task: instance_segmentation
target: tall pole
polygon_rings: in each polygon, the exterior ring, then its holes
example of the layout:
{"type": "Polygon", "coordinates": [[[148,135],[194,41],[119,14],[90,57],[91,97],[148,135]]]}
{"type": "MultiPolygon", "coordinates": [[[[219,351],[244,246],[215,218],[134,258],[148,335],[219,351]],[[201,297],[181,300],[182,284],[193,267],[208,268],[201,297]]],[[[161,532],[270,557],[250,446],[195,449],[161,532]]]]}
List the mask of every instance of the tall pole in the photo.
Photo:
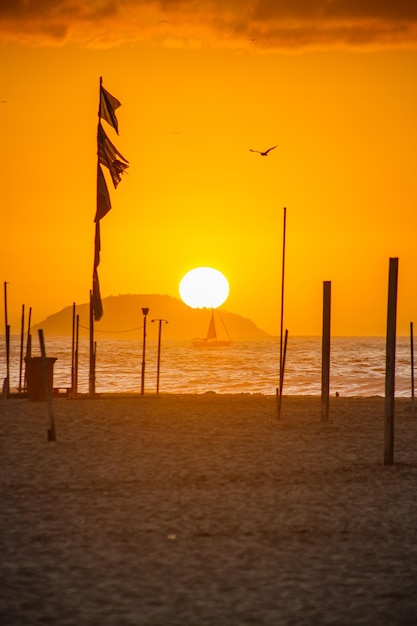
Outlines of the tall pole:
{"type": "Polygon", "coordinates": [[[415,397],[414,364],[414,350],[413,327],[413,322],[410,322],[410,341],[411,363],[411,416],[414,417],[415,413],[415,397]]]}
{"type": "Polygon", "coordinates": [[[282,265],[281,288],[281,304],[280,327],[280,350],[279,373],[279,391],[277,399],[278,400],[277,409],[277,415],[279,419],[281,415],[282,392],[283,394],[283,372],[284,368],[283,357],[283,337],[284,315],[284,293],[285,271],[285,259],[286,237],[286,207],[284,207],[283,226],[283,234],[282,257],[282,265]]]}
{"type": "Polygon", "coordinates": [[[387,320],[386,349],[385,401],[385,417],[384,440],[384,465],[392,465],[394,461],[394,410],[395,388],[395,367],[396,343],[397,294],[398,270],[398,258],[390,258],[389,263],[388,309],[387,320]]]}
{"type": "Polygon", "coordinates": [[[10,328],[8,324],[8,317],[7,294],[7,282],[4,282],[4,307],[5,329],[6,355],[6,380],[4,381],[3,392],[4,396],[7,398],[9,394],[10,372],[10,328]]]}
{"type": "Polygon", "coordinates": [[[23,360],[24,338],[24,328],[25,310],[25,306],[23,303],[22,307],[21,322],[21,333],[20,350],[19,373],[19,383],[18,392],[21,393],[22,387],[23,360]]]}
{"type": "Polygon", "coordinates": [[[77,314],[76,319],[76,336],[75,341],[74,364],[74,388],[73,392],[76,396],[78,392],[78,368],[79,346],[79,314],[77,314]]]}
{"type": "Polygon", "coordinates": [[[31,358],[32,351],[31,348],[32,337],[31,336],[31,323],[32,307],[29,307],[28,321],[27,332],[27,338],[26,349],[25,360],[26,366],[25,364],[24,386],[24,390],[26,387],[26,380],[27,364],[27,360],[31,358]]]}
{"type": "MultiPolygon", "coordinates": [[[[94,314],[93,297],[94,291],[95,273],[97,270],[98,263],[97,258],[97,230],[99,222],[96,225],[95,233],[94,252],[93,274],[92,277],[92,289],[90,292],[90,312],[89,335],[89,392],[90,396],[95,396],[95,377],[96,357],[95,352],[94,329],[94,314]]],[[[101,102],[102,82],[102,78],[100,75],[99,84],[99,96],[98,119],[98,130],[100,125],[101,113],[101,102]]],[[[98,155],[96,159],[100,159],[98,155]]]]}
{"type": "Polygon", "coordinates": [[[322,338],[322,367],[321,390],[321,417],[322,421],[327,421],[329,418],[329,394],[330,372],[330,331],[331,309],[331,281],[323,281],[323,315],[322,338]]]}
{"type": "Polygon", "coordinates": [[[89,320],[89,394],[92,398],[95,393],[95,360],[94,337],[94,325],[93,302],[93,297],[92,290],[90,290],[90,297],[89,320]]]}
{"type": "Polygon", "coordinates": [[[143,395],[144,393],[145,379],[145,362],[146,340],[146,326],[147,316],[149,312],[149,308],[144,307],[143,306],[142,311],[144,317],[143,332],[143,348],[142,359],[141,382],[141,394],[143,395]]]}
{"type": "Polygon", "coordinates": [[[75,334],[76,312],[76,305],[77,304],[73,303],[72,314],[72,335],[71,358],[71,394],[74,394],[75,386],[75,334]]]}
{"type": "Polygon", "coordinates": [[[159,394],[159,390],[160,370],[160,365],[161,343],[162,323],[164,323],[168,324],[168,321],[164,319],[158,319],[152,319],[151,322],[159,322],[158,335],[158,342],[157,363],[157,379],[156,394],[159,394]]]}

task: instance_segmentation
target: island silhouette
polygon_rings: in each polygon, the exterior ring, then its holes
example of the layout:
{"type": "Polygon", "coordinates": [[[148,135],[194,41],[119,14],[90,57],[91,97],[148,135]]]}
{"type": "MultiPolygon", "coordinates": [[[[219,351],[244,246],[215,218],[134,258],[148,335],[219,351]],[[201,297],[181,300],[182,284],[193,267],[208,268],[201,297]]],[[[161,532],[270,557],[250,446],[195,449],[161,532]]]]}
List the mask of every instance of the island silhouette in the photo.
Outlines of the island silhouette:
{"type": "MultiPolygon", "coordinates": [[[[109,296],[102,299],[104,314],[102,320],[95,323],[96,339],[124,339],[131,340],[143,327],[143,317],[142,308],[149,308],[147,331],[148,339],[158,339],[158,323],[151,323],[152,319],[162,318],[168,321],[163,328],[163,340],[191,340],[196,337],[204,337],[207,331],[212,311],[208,309],[195,309],[191,308],[177,298],[168,295],[150,294],[127,294],[115,296],[109,296]]],[[[233,341],[268,339],[270,335],[258,327],[252,320],[219,308],[220,317],[233,341]]],[[[72,335],[73,306],[70,305],[46,318],[31,328],[32,335],[37,333],[38,329],[42,329],[46,335],[72,335]]],[[[76,304],[76,313],[79,317],[79,333],[80,337],[88,336],[89,318],[89,303],[76,304]]]]}

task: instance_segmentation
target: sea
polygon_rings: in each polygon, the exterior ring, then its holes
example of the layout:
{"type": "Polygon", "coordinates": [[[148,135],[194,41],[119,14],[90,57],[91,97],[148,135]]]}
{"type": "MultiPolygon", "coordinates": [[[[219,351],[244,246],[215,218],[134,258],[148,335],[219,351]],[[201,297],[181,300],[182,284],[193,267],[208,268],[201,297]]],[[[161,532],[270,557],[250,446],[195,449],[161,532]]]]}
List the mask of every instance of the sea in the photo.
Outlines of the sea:
{"type": "MultiPolygon", "coordinates": [[[[221,394],[256,394],[275,395],[279,384],[280,338],[271,338],[254,341],[237,341],[228,346],[213,348],[196,348],[188,341],[146,341],[144,350],[142,338],[136,340],[119,340],[105,339],[97,341],[96,356],[96,392],[141,392],[143,375],[144,393],[155,394],[159,383],[159,393],[182,394],[216,393],[221,394]]],[[[382,337],[335,337],[331,339],[330,362],[330,394],[345,397],[358,397],[385,396],[386,340],[382,337]]],[[[322,341],[320,337],[288,337],[285,361],[283,395],[321,396],[322,341]]],[[[46,357],[54,357],[53,374],[54,387],[67,388],[71,386],[71,369],[72,341],[70,337],[45,336],[46,357]]],[[[400,397],[411,397],[414,374],[411,357],[410,338],[398,336],[396,343],[395,396],[400,397]]],[[[21,357],[21,341],[19,336],[11,336],[9,365],[11,390],[24,385],[24,361],[21,357]]],[[[89,341],[81,338],[78,349],[78,393],[88,393],[89,361],[89,341]]],[[[0,337],[0,376],[2,381],[7,376],[5,339],[0,337]]],[[[34,336],[33,341],[32,356],[40,356],[40,349],[34,336]]]]}

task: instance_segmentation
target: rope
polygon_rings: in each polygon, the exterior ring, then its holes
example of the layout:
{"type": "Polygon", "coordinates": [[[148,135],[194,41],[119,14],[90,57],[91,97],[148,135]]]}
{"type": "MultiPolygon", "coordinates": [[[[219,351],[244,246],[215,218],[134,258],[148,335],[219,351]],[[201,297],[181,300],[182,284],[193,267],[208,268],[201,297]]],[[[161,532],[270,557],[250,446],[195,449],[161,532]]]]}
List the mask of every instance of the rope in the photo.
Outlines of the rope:
{"type": "MultiPolygon", "coordinates": [[[[143,329],[143,326],[140,327],[126,330],[108,330],[96,329],[95,327],[95,332],[108,333],[116,333],[114,334],[134,332],[143,329]]],[[[88,327],[84,326],[80,324],[79,327],[89,331],[91,329],[88,327]]]]}
{"type": "Polygon", "coordinates": [[[229,339],[232,341],[232,339],[226,326],[222,316],[220,313],[220,310],[218,310],[220,320],[221,320],[223,327],[229,339]]]}

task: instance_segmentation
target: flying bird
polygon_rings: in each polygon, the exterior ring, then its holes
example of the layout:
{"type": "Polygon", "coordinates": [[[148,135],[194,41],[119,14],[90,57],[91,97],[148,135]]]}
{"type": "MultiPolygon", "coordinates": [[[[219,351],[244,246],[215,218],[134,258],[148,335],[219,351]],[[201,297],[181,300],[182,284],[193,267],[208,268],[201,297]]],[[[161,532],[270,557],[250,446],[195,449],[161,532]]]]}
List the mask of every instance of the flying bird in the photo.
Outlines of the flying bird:
{"type": "Polygon", "coordinates": [[[249,149],[251,152],[255,152],[260,154],[262,156],[268,156],[268,154],[269,152],[277,147],[277,145],[274,146],[264,151],[255,150],[249,149]]]}

